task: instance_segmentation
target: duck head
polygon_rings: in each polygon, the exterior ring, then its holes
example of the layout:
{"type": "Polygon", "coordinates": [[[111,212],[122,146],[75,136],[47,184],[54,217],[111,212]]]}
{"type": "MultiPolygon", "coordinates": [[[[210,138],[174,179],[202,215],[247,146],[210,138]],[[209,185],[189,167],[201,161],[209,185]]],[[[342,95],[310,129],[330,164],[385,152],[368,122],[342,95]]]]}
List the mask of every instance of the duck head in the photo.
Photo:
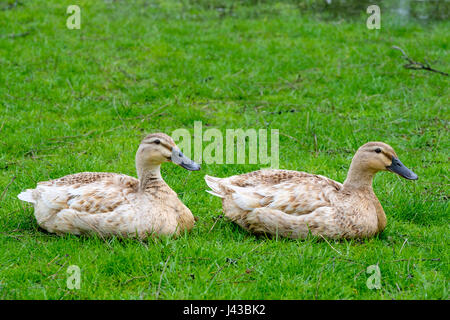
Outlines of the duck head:
{"type": "Polygon", "coordinates": [[[136,154],[136,165],[138,172],[138,176],[141,176],[144,171],[155,171],[156,169],[159,174],[160,165],[165,162],[172,162],[188,170],[195,171],[200,169],[200,165],[185,156],[176,145],[171,137],[163,133],[154,133],[146,136],[141,142],[136,154]]]}
{"type": "Polygon", "coordinates": [[[369,142],[360,147],[355,154],[352,161],[347,178],[344,184],[358,186],[371,185],[373,176],[380,171],[390,171],[397,174],[402,177],[409,180],[417,180],[418,176],[411,170],[404,165],[400,160],[392,147],[382,142],[369,142]]]}
{"type": "Polygon", "coordinates": [[[392,147],[382,142],[369,142],[360,147],[356,153],[352,161],[352,165],[354,163],[363,169],[375,173],[379,171],[390,171],[395,173],[406,179],[413,180],[417,180],[418,176],[401,162],[392,147]]]}

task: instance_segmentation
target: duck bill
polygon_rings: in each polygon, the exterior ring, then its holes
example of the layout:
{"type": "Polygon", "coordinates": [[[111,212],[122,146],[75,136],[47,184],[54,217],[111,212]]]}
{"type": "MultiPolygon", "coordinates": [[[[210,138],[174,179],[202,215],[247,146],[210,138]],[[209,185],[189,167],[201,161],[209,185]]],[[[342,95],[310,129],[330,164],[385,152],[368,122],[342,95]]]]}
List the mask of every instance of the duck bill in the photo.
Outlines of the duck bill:
{"type": "Polygon", "coordinates": [[[201,169],[200,165],[196,163],[187,157],[177,148],[173,148],[172,151],[171,161],[176,164],[188,170],[193,171],[197,171],[201,169]]]}
{"type": "Polygon", "coordinates": [[[397,158],[393,157],[391,165],[386,167],[386,169],[397,174],[406,179],[413,180],[417,180],[418,176],[412,171],[408,168],[397,158]]]}

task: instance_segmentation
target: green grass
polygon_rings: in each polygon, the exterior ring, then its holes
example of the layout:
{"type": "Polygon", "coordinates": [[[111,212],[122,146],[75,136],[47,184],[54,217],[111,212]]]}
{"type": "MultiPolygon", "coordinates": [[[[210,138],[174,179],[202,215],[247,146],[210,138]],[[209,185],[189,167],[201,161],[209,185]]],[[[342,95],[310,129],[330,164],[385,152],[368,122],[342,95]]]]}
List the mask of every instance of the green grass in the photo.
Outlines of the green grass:
{"type": "Polygon", "coordinates": [[[73,1],[22,1],[17,7],[0,11],[0,299],[412,299],[448,299],[449,197],[449,78],[432,72],[404,70],[400,52],[391,49],[392,45],[402,46],[414,60],[429,60],[436,69],[448,72],[448,21],[425,23],[399,20],[394,16],[382,16],[382,30],[367,30],[365,14],[351,19],[324,19],[287,2],[245,4],[219,11],[220,1],[211,6],[185,1],[76,1],[81,7],[82,21],[81,30],[66,29],[66,9],[73,1]],[[143,134],[158,131],[169,133],[181,127],[192,131],[195,120],[224,132],[228,128],[280,129],[280,168],[323,174],[342,183],[355,150],[366,141],[383,141],[392,145],[403,162],[420,176],[417,182],[406,181],[390,173],[379,173],[373,185],[389,219],[386,230],[375,238],[359,241],[294,240],[256,237],[224,219],[215,220],[222,213],[220,200],[206,193],[203,175],[226,176],[259,169],[259,165],[202,165],[201,172],[189,172],[169,163],[163,166],[163,177],[198,218],[194,231],[179,238],[140,241],[50,235],[37,228],[32,207],[19,201],[16,196],[22,189],[34,187],[36,182],[82,171],[107,171],[135,175],[134,154],[143,134]],[[67,266],[79,265],[82,277],[81,290],[66,289],[67,266]],[[366,267],[377,263],[381,271],[381,289],[368,289],[366,267]]]}

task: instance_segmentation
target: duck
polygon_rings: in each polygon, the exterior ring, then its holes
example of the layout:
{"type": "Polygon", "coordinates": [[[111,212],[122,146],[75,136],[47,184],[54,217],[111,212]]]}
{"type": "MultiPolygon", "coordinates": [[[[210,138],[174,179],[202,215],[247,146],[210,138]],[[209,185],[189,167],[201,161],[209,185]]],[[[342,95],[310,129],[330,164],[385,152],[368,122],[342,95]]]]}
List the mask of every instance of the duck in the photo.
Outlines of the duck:
{"type": "Polygon", "coordinates": [[[33,204],[35,217],[39,226],[46,231],[60,235],[68,234],[81,235],[85,234],[89,235],[96,234],[103,238],[113,236],[144,239],[148,237],[178,235],[193,228],[195,222],[193,214],[181,201],[176,194],[161,177],[160,168],[163,163],[172,162],[190,171],[200,170],[200,165],[186,157],[176,145],[171,137],[163,133],[153,133],[148,135],[141,141],[136,153],[135,160],[138,179],[124,174],[105,172],[83,172],[65,176],[52,180],[39,182],[35,189],[27,189],[19,194],[18,199],[33,204]]]}
{"type": "Polygon", "coordinates": [[[311,235],[334,239],[369,238],[383,231],[387,223],[386,215],[372,187],[373,179],[376,173],[382,171],[390,171],[408,180],[417,180],[418,176],[401,162],[392,147],[382,142],[368,142],[359,148],[352,159],[345,181],[341,183],[320,175],[290,170],[264,169],[243,174],[222,178],[205,175],[205,180],[210,189],[209,193],[222,199],[222,207],[225,216],[243,228],[256,234],[276,235],[282,237],[303,239],[311,235]]]}

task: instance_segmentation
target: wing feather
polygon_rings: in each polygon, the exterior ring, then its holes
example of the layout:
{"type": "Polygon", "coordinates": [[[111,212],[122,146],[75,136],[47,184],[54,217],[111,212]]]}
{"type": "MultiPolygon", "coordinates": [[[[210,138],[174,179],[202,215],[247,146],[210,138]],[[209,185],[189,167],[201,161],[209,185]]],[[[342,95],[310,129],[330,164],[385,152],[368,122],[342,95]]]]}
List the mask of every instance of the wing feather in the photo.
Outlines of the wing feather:
{"type": "Polygon", "coordinates": [[[342,184],[323,176],[302,172],[286,170],[274,170],[270,169],[257,171],[222,179],[216,178],[207,180],[208,185],[213,188],[214,193],[218,194],[226,199],[230,199],[241,209],[247,211],[266,207],[284,212],[288,214],[299,215],[308,214],[321,207],[325,207],[330,206],[331,201],[336,191],[342,189],[342,184]]]}
{"type": "Polygon", "coordinates": [[[129,202],[127,198],[128,194],[136,191],[138,184],[138,180],[128,176],[110,173],[82,173],[39,183],[33,194],[36,199],[40,204],[50,209],[58,211],[65,209],[72,209],[80,212],[84,212],[94,214],[108,212],[112,211],[119,206],[129,202]]]}

